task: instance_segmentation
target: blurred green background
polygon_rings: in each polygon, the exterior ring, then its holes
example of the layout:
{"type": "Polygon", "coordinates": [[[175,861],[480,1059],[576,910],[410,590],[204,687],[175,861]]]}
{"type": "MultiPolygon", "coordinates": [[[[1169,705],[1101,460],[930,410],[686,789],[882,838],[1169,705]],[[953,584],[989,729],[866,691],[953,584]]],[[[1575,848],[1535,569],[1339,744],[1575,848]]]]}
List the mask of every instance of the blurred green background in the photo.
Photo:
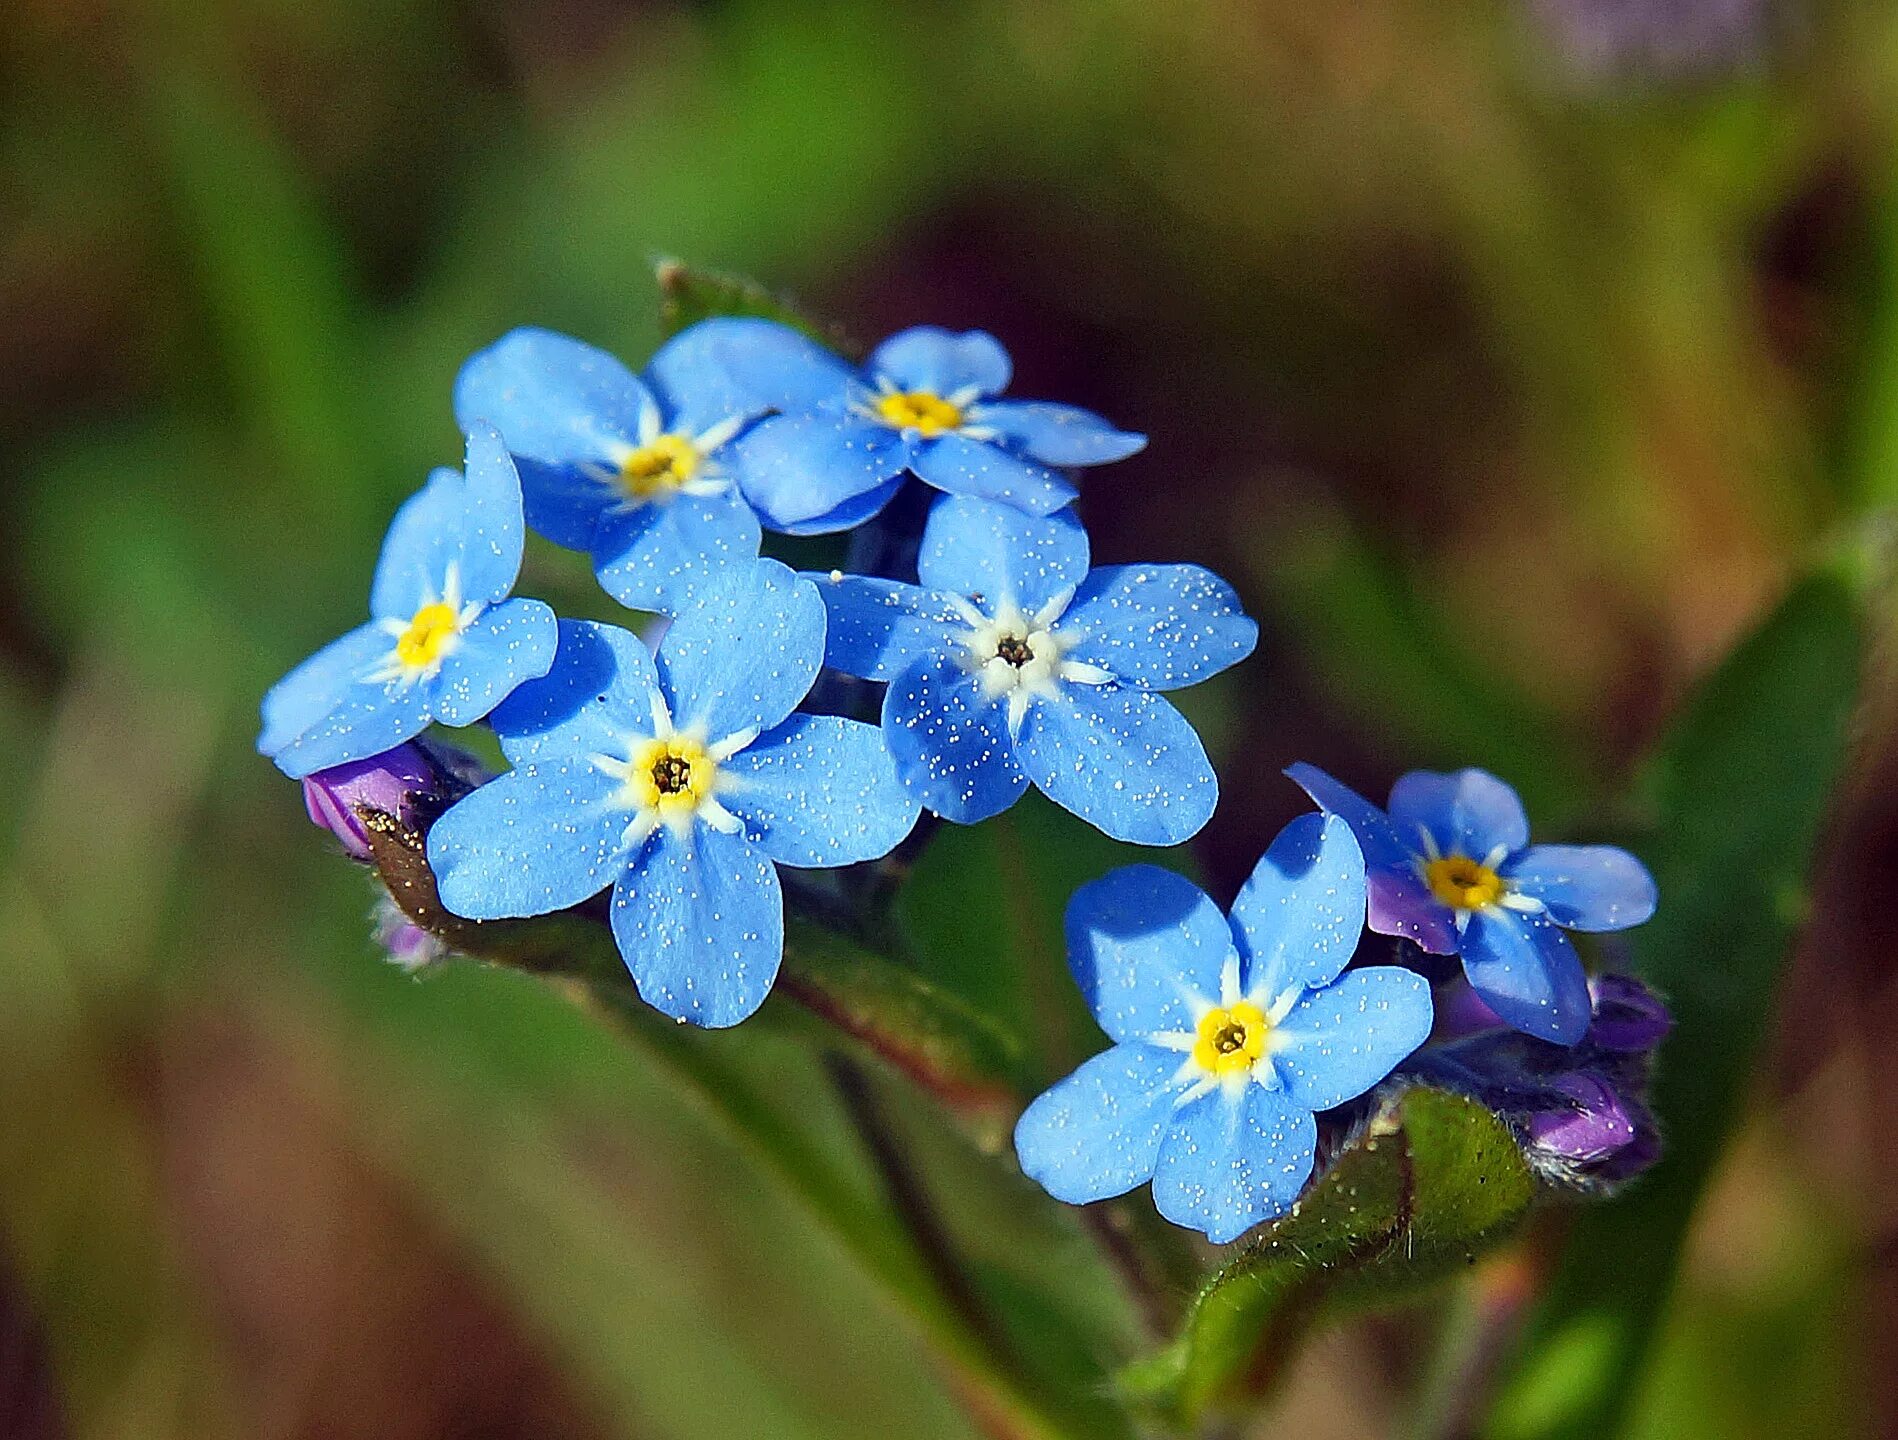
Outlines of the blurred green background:
{"type": "MultiPolygon", "coordinates": [[[[651,263],[661,253],[760,277],[866,341],[918,321],[994,330],[1015,352],[1020,393],[1085,403],[1153,437],[1145,454],[1089,478],[1082,508],[1104,560],[1193,559],[1232,577],[1265,630],[1257,657],[1186,699],[1221,767],[1225,801],[1189,862],[1226,898],[1302,798],[1277,771],[1305,757],[1375,791],[1407,767],[1485,763],[1518,784],[1546,834],[1619,833],[1644,818],[1619,797],[1679,700],[1814,558],[1853,544],[1867,509],[1897,496],[1898,16],[1889,6],[1724,0],[1308,4],[1268,0],[729,3],[11,0],[0,35],[0,834],[0,1433],[40,1437],[962,1437],[993,1433],[921,1334],[758,1158],[654,1059],[526,977],[464,968],[411,980],[375,954],[365,880],[304,823],[298,791],[251,751],[257,695],[292,662],[359,619],[381,527],[430,466],[458,458],[448,390],[462,358],[517,323],[555,326],[640,362],[657,335],[651,263]]],[[[1884,1105],[1898,1084],[1890,897],[1898,891],[1898,775],[1890,694],[1872,694],[1747,1111],[1706,1195],[1636,1408],[1641,1438],[1898,1434],[1898,1150],[1884,1105]]],[[[1094,1044],[1059,972],[1065,892],[1117,858],[1041,806],[1002,826],[943,836],[906,907],[924,963],[1019,1030],[1050,1074],[1094,1044]]],[[[1083,1377],[1139,1347],[1138,1319],[1071,1228],[1035,1229],[921,1106],[902,1114],[987,1285],[1054,1287],[1036,1342],[1083,1377]]],[[[1408,1435],[1417,1341],[1402,1319],[1332,1331],[1307,1351],[1259,1436],[1408,1435]]],[[[734,1085],[805,1119],[859,1201],[872,1185],[808,1047],[769,1029],[719,1042],[734,1085]]],[[[536,547],[522,589],[602,614],[580,558],[536,547]]],[[[1552,1239],[1541,1231],[1469,1287],[1505,1310],[1536,1281],[1552,1239]]]]}

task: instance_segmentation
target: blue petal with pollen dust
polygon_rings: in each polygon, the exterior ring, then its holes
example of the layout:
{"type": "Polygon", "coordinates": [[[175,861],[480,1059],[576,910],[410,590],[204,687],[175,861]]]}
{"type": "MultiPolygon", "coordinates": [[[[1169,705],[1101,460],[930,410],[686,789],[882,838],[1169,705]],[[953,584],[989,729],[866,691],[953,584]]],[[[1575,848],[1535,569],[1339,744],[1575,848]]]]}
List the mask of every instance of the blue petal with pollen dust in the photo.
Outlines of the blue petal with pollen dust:
{"type": "Polygon", "coordinates": [[[742,835],[721,833],[700,822],[683,838],[662,827],[654,832],[614,890],[611,925],[623,959],[643,1000],[669,1017],[712,1028],[734,1026],[755,1012],[770,990],[781,963],[783,940],[782,893],[774,864],[742,835]]]}
{"type": "Polygon", "coordinates": [[[441,902],[452,913],[476,920],[546,914],[578,904],[612,884],[625,867],[624,835],[632,813],[616,801],[622,781],[601,771],[588,757],[570,755],[529,763],[478,788],[446,811],[428,831],[428,860],[437,878],[441,902]]]}
{"type": "Polygon", "coordinates": [[[1031,614],[1056,596],[1079,585],[1088,572],[1089,550],[1087,536],[1071,510],[1047,517],[1033,517],[1007,506],[967,497],[952,496],[936,502],[930,513],[918,558],[918,578],[926,588],[963,597],[980,595],[988,613],[1009,599],[1031,614]]]}
{"type": "Polygon", "coordinates": [[[791,717],[725,763],[733,787],[719,791],[721,802],[744,822],[751,839],[776,863],[802,867],[834,867],[875,859],[888,853],[909,833],[917,817],[917,802],[900,782],[877,728],[841,717],[798,714],[791,717]]]}
{"type": "Polygon", "coordinates": [[[1210,818],[1217,803],[1218,785],[1196,731],[1166,700],[1150,692],[1117,685],[1067,684],[1052,698],[1038,698],[1030,704],[1015,746],[1022,768],[1047,796],[1114,838],[1138,844],[1165,846],[1180,843],[1199,831],[1210,818]]]}
{"type": "Polygon", "coordinates": [[[881,715],[883,734],[901,780],[926,808],[956,823],[971,824],[998,814],[1018,800],[1028,785],[1007,733],[1005,707],[982,697],[977,680],[952,658],[937,655],[915,663],[896,678],[887,689],[881,715]]]}
{"type": "Polygon", "coordinates": [[[1034,1100],[1023,1113],[1015,1129],[1015,1146],[1023,1171],[1057,1199],[1072,1204],[1084,1204],[1124,1193],[1151,1178],[1183,1082],[1174,1081],[1183,1060],[1179,1053],[1144,1044],[1124,1044],[1095,1056],[1034,1100]]]}
{"type": "Polygon", "coordinates": [[[1316,1128],[1312,1114],[1279,1093],[1252,1082],[1235,1091],[1221,1086],[1180,1108],[1166,1135],[1156,1162],[1152,1193],[1156,1207],[1171,1222],[1201,1231],[1215,1244],[1229,1243],[1255,1226],[1288,1210],[1314,1167],[1316,1128]]]}
{"type": "Polygon", "coordinates": [[[1168,1032],[1192,1034],[1199,1018],[1194,1003],[1217,1004],[1222,994],[1222,973],[1229,960],[1237,960],[1227,922],[1212,900],[1185,878],[1154,865],[1124,866],[1075,890],[1066,910],[1065,935],[1069,966],[1102,1031],[1119,1043],[1168,1032]]]}

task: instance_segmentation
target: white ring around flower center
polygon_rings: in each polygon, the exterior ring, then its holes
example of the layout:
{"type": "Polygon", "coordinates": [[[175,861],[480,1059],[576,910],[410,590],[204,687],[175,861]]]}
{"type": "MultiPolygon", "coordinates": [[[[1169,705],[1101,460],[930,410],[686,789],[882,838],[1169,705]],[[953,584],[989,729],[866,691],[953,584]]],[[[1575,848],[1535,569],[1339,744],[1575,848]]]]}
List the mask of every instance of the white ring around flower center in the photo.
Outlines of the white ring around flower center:
{"type": "Polygon", "coordinates": [[[1007,700],[1009,732],[1017,733],[1032,699],[1054,699],[1064,682],[1091,685],[1107,684],[1115,677],[1100,666],[1064,658],[1086,636],[1073,630],[1061,631],[1056,624],[1074,596],[1072,587],[1061,592],[1031,616],[1011,597],[1004,599],[986,616],[971,601],[956,599],[957,611],[970,630],[961,640],[965,649],[964,664],[977,679],[985,700],[1007,700]]]}

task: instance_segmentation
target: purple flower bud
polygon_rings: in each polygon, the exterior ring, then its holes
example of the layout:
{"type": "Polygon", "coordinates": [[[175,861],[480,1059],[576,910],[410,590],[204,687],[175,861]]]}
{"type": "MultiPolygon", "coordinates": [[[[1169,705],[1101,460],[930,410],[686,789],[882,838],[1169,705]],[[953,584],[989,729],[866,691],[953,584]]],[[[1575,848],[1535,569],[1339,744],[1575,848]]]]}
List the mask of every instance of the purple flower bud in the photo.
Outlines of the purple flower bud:
{"type": "Polygon", "coordinates": [[[1604,976],[1590,981],[1592,1014],[1589,1028],[1575,1046],[1557,1045],[1506,1029],[1467,987],[1455,982],[1442,988],[1436,1039],[1406,1062],[1405,1071],[1416,1079],[1457,1090],[1489,1106],[1513,1126],[1530,1164],[1550,1183],[1590,1192],[1628,1180],[1652,1165],[1661,1152],[1658,1129],[1644,1102],[1652,1053],[1673,1024],[1667,1009],[1642,982],[1623,976],[1604,976]]]}
{"type": "Polygon", "coordinates": [[[1506,1024],[1460,975],[1439,987],[1435,997],[1435,1038],[1441,1042],[1448,1042],[1486,1031],[1506,1028],[1506,1024]]]}
{"type": "Polygon", "coordinates": [[[1619,975],[1603,975],[1589,981],[1593,1016],[1586,1039],[1588,1044],[1616,1052],[1647,1052],[1653,1050],[1672,1028],[1673,1020],[1665,1004],[1639,980],[1619,975]]]}
{"type": "Polygon", "coordinates": [[[447,946],[438,938],[411,921],[386,894],[379,898],[375,912],[375,938],[391,963],[411,974],[446,958],[449,953],[447,946]]]}
{"type": "Polygon", "coordinates": [[[376,756],[315,772],[302,781],[307,811],[312,823],[332,831],[351,857],[365,861],[371,858],[369,835],[358,812],[365,809],[385,812],[413,825],[426,813],[430,816],[491,777],[479,760],[459,750],[420,738],[376,756]]]}
{"type": "Polygon", "coordinates": [[[1556,1077],[1549,1085],[1551,1106],[1529,1114],[1525,1127],[1528,1144],[1560,1160],[1585,1165],[1605,1159],[1635,1140],[1635,1127],[1614,1088],[1602,1077],[1585,1071],[1556,1077]]]}

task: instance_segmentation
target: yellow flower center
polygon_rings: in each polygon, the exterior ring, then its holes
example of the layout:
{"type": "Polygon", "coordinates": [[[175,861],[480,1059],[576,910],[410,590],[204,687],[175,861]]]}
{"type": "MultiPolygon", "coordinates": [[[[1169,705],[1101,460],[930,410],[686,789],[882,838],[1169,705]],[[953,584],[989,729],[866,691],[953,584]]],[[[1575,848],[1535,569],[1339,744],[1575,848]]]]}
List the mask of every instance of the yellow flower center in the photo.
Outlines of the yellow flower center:
{"type": "Polygon", "coordinates": [[[1264,1054],[1272,1023],[1257,1006],[1240,1000],[1229,1007],[1210,1009],[1199,1021],[1191,1059],[1203,1070],[1219,1076],[1249,1071],[1264,1054]]]}
{"type": "Polygon", "coordinates": [[[1450,855],[1425,862],[1424,877],[1436,899],[1453,908],[1464,910],[1483,910],[1499,902],[1505,891],[1505,884],[1494,869],[1466,856],[1450,855]]]}
{"type": "Polygon", "coordinates": [[[705,746],[695,739],[677,733],[667,737],[644,742],[633,753],[624,779],[629,798],[639,810],[657,810],[662,818],[690,817],[713,792],[718,768],[705,746]]]}
{"type": "Polygon", "coordinates": [[[695,474],[702,462],[703,456],[691,438],[683,434],[667,433],[657,436],[649,443],[629,452],[620,462],[617,483],[625,494],[635,500],[650,500],[676,492],[695,474]]]}
{"type": "Polygon", "coordinates": [[[897,429],[914,429],[930,437],[961,428],[964,418],[961,409],[932,392],[920,390],[882,395],[877,402],[877,412],[884,422],[897,429]]]}
{"type": "Polygon", "coordinates": [[[439,663],[459,635],[458,615],[455,609],[445,602],[436,602],[424,606],[416,612],[396,643],[396,655],[402,664],[413,669],[426,669],[439,663]]]}

